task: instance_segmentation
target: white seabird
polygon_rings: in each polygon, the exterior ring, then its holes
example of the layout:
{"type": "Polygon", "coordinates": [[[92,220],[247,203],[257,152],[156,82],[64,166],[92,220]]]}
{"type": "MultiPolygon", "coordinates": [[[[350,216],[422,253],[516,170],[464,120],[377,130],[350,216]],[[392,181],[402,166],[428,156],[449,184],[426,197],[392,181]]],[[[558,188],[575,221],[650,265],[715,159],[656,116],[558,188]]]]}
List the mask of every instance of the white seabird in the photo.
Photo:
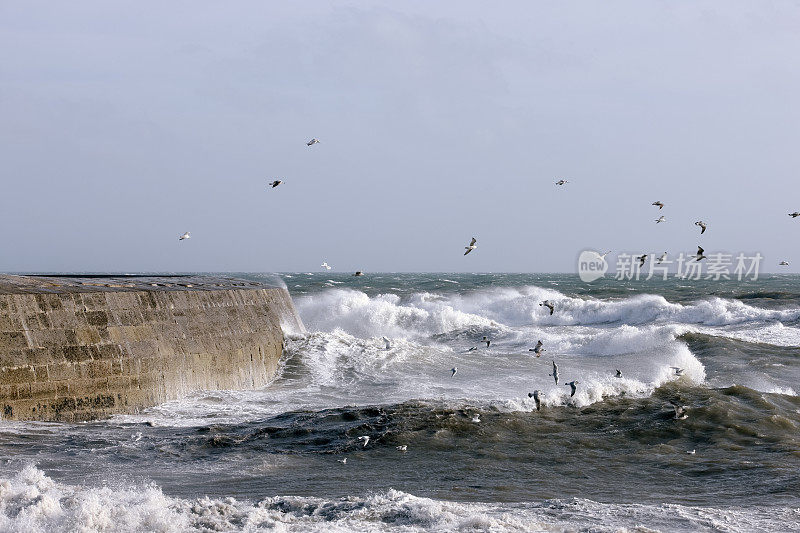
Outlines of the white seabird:
{"type": "Polygon", "coordinates": [[[271,187],[274,188],[282,184],[284,182],[281,180],[275,180],[270,183],[271,187]]]}
{"type": "Polygon", "coordinates": [[[650,205],[657,206],[661,209],[665,206],[664,205],[661,201],[658,201],[654,202],[650,205]]]}
{"type": "Polygon", "coordinates": [[[347,458],[343,458],[343,459],[336,460],[339,462],[343,464],[346,464],[347,460],[347,458]]]}
{"type": "Polygon", "coordinates": [[[686,452],[689,455],[695,455],[697,450],[693,449],[686,452]]]}
{"type": "Polygon", "coordinates": [[[191,239],[190,232],[185,232],[185,233],[179,236],[178,238],[180,241],[188,239],[191,239]]]}
{"type": "Polygon", "coordinates": [[[550,315],[553,315],[554,311],[554,305],[547,300],[545,300],[539,304],[539,306],[543,306],[548,308],[550,311],[550,315]]]}
{"type": "Polygon", "coordinates": [[[477,248],[476,243],[476,239],[477,238],[473,237],[469,245],[465,247],[466,251],[464,254],[465,255],[469,254],[472,251],[477,248]]]}
{"type": "Polygon", "coordinates": [[[661,215],[657,220],[656,218],[655,222],[658,223],[662,222],[666,220],[665,216],[661,215]]]}
{"type": "Polygon", "coordinates": [[[565,184],[569,182],[568,181],[563,179],[561,179],[555,182],[555,183],[560,186],[565,184]]]}
{"type": "Polygon", "coordinates": [[[396,449],[403,452],[407,451],[407,445],[398,445],[400,446],[396,446],[396,449]]]}
{"type": "Polygon", "coordinates": [[[607,251],[601,254],[597,252],[595,252],[595,254],[599,259],[603,259],[612,251],[607,251]]]}
{"type": "Polygon", "coordinates": [[[391,344],[388,338],[384,336],[382,338],[385,344],[385,350],[387,350],[387,351],[391,349],[391,344]]]}
{"type": "Polygon", "coordinates": [[[704,250],[702,247],[698,246],[698,249],[697,254],[695,260],[698,261],[699,261],[705,258],[706,260],[707,258],[704,254],[704,250]]]}
{"type": "Polygon", "coordinates": [[[539,394],[540,390],[534,390],[534,392],[532,393],[528,393],[529,398],[533,397],[536,407],[537,411],[539,411],[541,407],[541,404],[539,394]]]}
{"type": "Polygon", "coordinates": [[[542,340],[538,340],[537,344],[534,349],[529,349],[529,351],[533,351],[536,355],[536,357],[540,357],[543,351],[547,351],[546,350],[542,348],[543,344],[542,340]]]}
{"type": "Polygon", "coordinates": [[[566,382],[565,386],[570,386],[571,388],[571,392],[570,397],[573,397],[576,391],[576,385],[579,384],[579,381],[575,380],[572,381],[567,383],[566,382]]]}
{"type": "Polygon", "coordinates": [[[795,211],[795,212],[789,214],[790,217],[795,218],[799,216],[800,216],[800,212],[795,211]]]}
{"type": "Polygon", "coordinates": [[[616,373],[615,377],[617,378],[621,378],[623,377],[621,371],[618,369],[616,369],[616,373]]]}
{"type": "Polygon", "coordinates": [[[676,367],[669,367],[675,371],[675,375],[680,376],[684,375],[685,370],[684,368],[676,367]]]}
{"type": "Polygon", "coordinates": [[[476,413],[472,419],[470,420],[474,423],[479,423],[481,422],[479,413],[476,413]]]}
{"type": "Polygon", "coordinates": [[[707,224],[701,220],[695,222],[695,225],[699,226],[701,229],[701,233],[702,235],[705,231],[707,227],[707,224]]]}
{"type": "Polygon", "coordinates": [[[313,145],[321,142],[320,140],[316,138],[313,138],[306,143],[309,147],[313,146],[313,145]]]}
{"type": "Polygon", "coordinates": [[[332,267],[327,264],[328,263],[324,261],[321,265],[321,267],[327,269],[325,270],[330,270],[332,267]]]}
{"type": "Polygon", "coordinates": [[[558,386],[558,369],[557,365],[553,359],[552,365],[553,363],[553,370],[552,374],[547,374],[550,376],[554,377],[555,382],[558,386]]]}
{"type": "Polygon", "coordinates": [[[686,410],[686,406],[681,405],[674,401],[670,400],[670,404],[674,407],[675,413],[674,420],[682,420],[688,418],[688,415],[686,410]]]}
{"type": "Polygon", "coordinates": [[[359,276],[363,276],[364,275],[363,271],[357,271],[352,275],[357,277],[359,276]]]}
{"type": "Polygon", "coordinates": [[[453,367],[451,370],[451,377],[454,377],[456,374],[458,370],[457,371],[457,367],[453,367]]]}
{"type": "Polygon", "coordinates": [[[785,261],[780,261],[779,264],[781,266],[789,266],[789,264],[788,262],[784,260],[785,261]]]}
{"type": "Polygon", "coordinates": [[[662,255],[657,258],[657,264],[659,264],[666,260],[667,254],[667,252],[664,252],[662,255]]]}
{"type": "Polygon", "coordinates": [[[358,440],[361,441],[363,440],[363,447],[366,447],[369,441],[370,441],[370,437],[365,435],[366,436],[362,436],[358,437],[358,440]]]}
{"type": "Polygon", "coordinates": [[[487,336],[483,336],[482,341],[486,343],[486,347],[488,348],[490,346],[491,342],[491,341],[487,336]]]}

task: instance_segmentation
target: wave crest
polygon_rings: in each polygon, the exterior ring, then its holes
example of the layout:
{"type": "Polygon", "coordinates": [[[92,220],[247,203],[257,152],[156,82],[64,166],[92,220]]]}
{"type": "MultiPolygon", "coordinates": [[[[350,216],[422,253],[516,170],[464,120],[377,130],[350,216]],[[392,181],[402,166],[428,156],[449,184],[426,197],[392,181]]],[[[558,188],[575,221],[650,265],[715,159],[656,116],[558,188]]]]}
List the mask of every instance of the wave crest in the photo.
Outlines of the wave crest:
{"type": "Polygon", "coordinates": [[[660,295],[640,295],[618,300],[599,300],[570,297],[551,289],[529,286],[519,288],[499,287],[462,294],[439,295],[421,292],[403,298],[393,294],[381,294],[371,297],[363,292],[350,289],[334,289],[299,298],[296,305],[304,321],[312,330],[329,331],[339,328],[350,334],[366,338],[384,335],[398,337],[428,336],[470,329],[502,331],[524,325],[557,326],[596,326],[622,324],[639,326],[649,324],[679,324],[713,326],[728,326],[752,323],[789,322],[800,319],[800,309],[773,310],[754,307],[738,301],[714,297],[688,304],[670,303],[660,295]],[[547,299],[556,305],[556,313],[551,316],[539,303],[547,299]]]}
{"type": "Polygon", "coordinates": [[[229,497],[184,499],[167,496],[155,484],[140,489],[132,487],[115,490],[105,487],[85,487],[56,483],[35,466],[28,465],[10,479],[0,480],[0,527],[6,531],[50,532],[55,531],[114,531],[123,532],[158,531],[166,533],[192,531],[256,531],[260,530],[340,532],[351,531],[380,532],[402,530],[411,532],[476,530],[514,532],[537,530],[595,529],[599,520],[611,530],[654,528],[676,531],[695,531],[708,528],[732,531],[777,530],[800,520],[800,509],[772,507],[734,508],[719,509],[678,505],[606,504],[578,498],[549,500],[519,504],[453,502],[420,497],[393,489],[377,494],[329,499],[314,497],[284,496],[268,497],[255,504],[229,497]]]}

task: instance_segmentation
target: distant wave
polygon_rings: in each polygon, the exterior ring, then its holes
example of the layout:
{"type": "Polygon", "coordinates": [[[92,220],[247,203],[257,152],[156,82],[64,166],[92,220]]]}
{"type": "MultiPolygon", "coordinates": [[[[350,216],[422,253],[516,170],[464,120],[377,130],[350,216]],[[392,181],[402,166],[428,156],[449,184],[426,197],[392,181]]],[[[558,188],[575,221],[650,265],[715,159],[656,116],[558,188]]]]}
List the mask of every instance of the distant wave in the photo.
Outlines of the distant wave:
{"type": "Polygon", "coordinates": [[[502,287],[462,294],[416,293],[403,298],[394,294],[383,294],[372,297],[363,292],[350,289],[335,289],[297,299],[297,306],[306,325],[312,329],[329,332],[338,327],[357,336],[394,335],[402,336],[438,334],[471,327],[502,328],[533,324],[544,325],[597,325],[620,324],[637,325],[666,323],[717,326],[771,322],[790,322],[800,319],[800,309],[774,310],[751,306],[739,301],[715,297],[703,299],[688,305],[673,303],[658,295],[639,295],[617,300],[599,300],[568,297],[555,290],[530,286],[521,288],[502,287]],[[546,298],[556,304],[556,313],[552,316],[538,304],[546,298]]]}

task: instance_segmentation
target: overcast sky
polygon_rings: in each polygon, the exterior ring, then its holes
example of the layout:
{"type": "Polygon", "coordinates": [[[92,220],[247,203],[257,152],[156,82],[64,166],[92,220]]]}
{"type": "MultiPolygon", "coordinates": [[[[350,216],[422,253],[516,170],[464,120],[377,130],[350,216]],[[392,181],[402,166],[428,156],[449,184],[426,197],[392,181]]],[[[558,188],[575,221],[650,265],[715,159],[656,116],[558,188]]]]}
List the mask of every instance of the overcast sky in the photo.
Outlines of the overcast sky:
{"type": "Polygon", "coordinates": [[[699,243],[709,252],[762,252],[771,271],[782,258],[800,272],[800,220],[786,216],[800,207],[800,2],[735,1],[521,2],[292,2],[212,2],[0,1],[0,271],[309,271],[325,260],[338,270],[574,272],[577,255],[584,248],[631,252],[693,251],[699,243]],[[462,249],[474,235],[479,249],[464,258],[462,249]],[[710,226],[702,238],[693,222],[700,218],[710,226]],[[273,191],[266,184],[277,177],[286,183],[273,191]],[[177,242],[178,234],[191,230],[191,241],[177,242]],[[310,148],[304,143],[313,136],[323,142],[310,148]],[[650,205],[656,199],[667,204],[662,211],[650,205]]]}

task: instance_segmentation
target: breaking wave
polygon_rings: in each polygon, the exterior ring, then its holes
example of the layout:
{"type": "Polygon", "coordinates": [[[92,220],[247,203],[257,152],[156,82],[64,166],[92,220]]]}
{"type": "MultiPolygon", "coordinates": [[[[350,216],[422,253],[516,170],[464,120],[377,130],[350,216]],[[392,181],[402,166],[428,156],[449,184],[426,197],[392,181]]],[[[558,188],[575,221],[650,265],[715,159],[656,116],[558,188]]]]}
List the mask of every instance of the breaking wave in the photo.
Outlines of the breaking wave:
{"type": "Polygon", "coordinates": [[[0,529],[7,531],[48,532],[61,531],[169,532],[206,531],[359,531],[374,532],[407,531],[571,531],[589,529],[593,531],[646,530],[690,531],[717,530],[732,531],[779,530],[800,520],[800,508],[713,508],[676,505],[605,504],[579,498],[548,500],[529,504],[469,503],[445,501],[415,496],[398,490],[332,499],[292,496],[267,497],[255,503],[230,497],[185,499],[166,496],[158,486],[112,488],[75,486],[58,483],[34,466],[28,464],[12,478],[0,480],[0,529]]]}
{"type": "Polygon", "coordinates": [[[307,326],[320,331],[330,331],[337,328],[361,337],[385,335],[407,336],[440,334],[470,328],[494,328],[499,330],[530,324],[546,326],[565,325],[581,326],[624,324],[630,325],[673,324],[724,326],[750,323],[791,322],[800,319],[800,309],[773,310],[751,306],[739,301],[715,297],[700,300],[687,305],[671,303],[659,295],[640,295],[618,300],[600,300],[569,297],[555,290],[529,286],[519,288],[503,287],[477,291],[463,295],[451,294],[416,293],[403,298],[394,294],[382,294],[371,297],[360,291],[349,289],[335,289],[297,299],[297,307],[307,326]],[[551,316],[539,303],[547,299],[554,303],[558,312],[551,316]]]}

